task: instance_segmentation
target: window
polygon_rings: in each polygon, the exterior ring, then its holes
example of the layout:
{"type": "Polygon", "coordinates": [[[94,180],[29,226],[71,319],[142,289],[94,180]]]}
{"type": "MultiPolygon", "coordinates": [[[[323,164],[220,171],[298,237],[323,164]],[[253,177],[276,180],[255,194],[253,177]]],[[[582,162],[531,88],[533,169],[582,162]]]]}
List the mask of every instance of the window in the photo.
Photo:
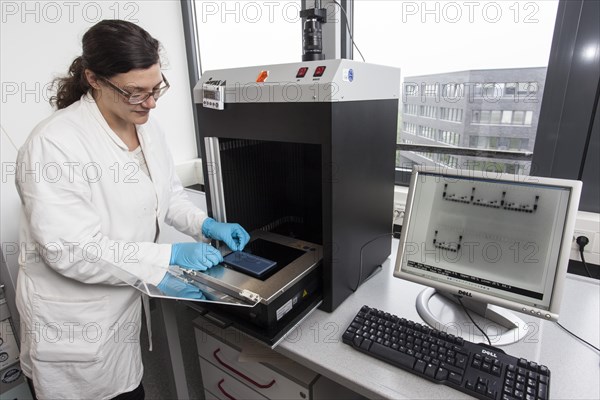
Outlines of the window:
{"type": "MultiPolygon", "coordinates": [[[[512,110],[500,102],[510,101],[528,104],[523,125],[510,125],[516,129],[526,130],[521,147],[533,152],[537,175],[584,180],[581,210],[600,212],[598,200],[600,189],[597,159],[588,148],[598,145],[597,128],[594,124],[596,86],[589,83],[600,80],[596,59],[590,56],[590,43],[596,43],[600,33],[597,16],[600,11],[600,2],[593,0],[537,0],[517,2],[482,1],[478,2],[457,2],[444,0],[428,2],[358,0],[343,1],[343,5],[353,5],[354,35],[367,62],[400,66],[404,82],[410,82],[406,77],[445,76],[440,83],[443,97],[451,95],[449,84],[462,85],[463,97],[455,104],[464,110],[464,133],[468,147],[487,145],[486,135],[492,133],[489,127],[476,127],[476,121],[489,121],[490,116],[475,113],[476,106],[480,104],[479,110],[489,110],[491,102],[497,103],[497,110],[512,110]],[[484,85],[493,82],[505,84],[501,98],[487,99],[484,95],[484,85]],[[502,72],[502,76],[481,76],[485,72],[502,72]],[[552,38],[556,21],[561,24],[556,37],[552,38]],[[544,140],[536,141],[538,129],[544,140]],[[474,107],[461,107],[465,101],[474,107]],[[550,58],[552,68],[545,68],[550,58]],[[465,50],[466,43],[472,51],[465,50]],[[576,103],[578,107],[566,106],[576,103]]],[[[208,1],[203,12],[197,2],[182,2],[183,25],[190,72],[190,85],[194,88],[198,78],[192,71],[200,70],[198,52],[202,53],[203,69],[209,69],[214,61],[208,60],[206,49],[198,50],[198,43],[201,29],[202,17],[225,19],[219,28],[237,39],[248,38],[247,50],[256,52],[253,65],[285,61],[284,53],[290,52],[289,60],[298,61],[300,52],[300,19],[295,17],[293,9],[299,9],[299,2],[238,2],[233,12],[250,17],[256,25],[265,25],[265,18],[259,20],[249,12],[258,5],[267,10],[261,14],[269,17],[268,7],[274,7],[276,19],[290,24],[286,29],[270,29],[267,35],[258,35],[251,29],[243,29],[242,35],[235,29],[238,24],[219,2],[212,4],[218,8],[213,11],[208,1]],[[288,43],[280,45],[273,52],[271,43],[279,38],[288,43]],[[289,15],[281,18],[284,7],[289,15]],[[289,33],[290,40],[282,39],[289,33]]],[[[248,65],[251,61],[236,51],[244,45],[231,40],[221,41],[212,31],[208,37],[223,45],[211,56],[234,66],[248,65]]],[[[529,172],[529,156],[520,161],[501,162],[505,171],[529,172]]],[[[410,148],[399,146],[397,166],[411,165],[405,156],[410,153],[410,148]]],[[[420,96],[420,82],[401,88],[404,96],[420,96]]],[[[461,166],[474,157],[459,156],[461,166]]],[[[403,130],[399,129],[398,143],[402,143],[403,130]]],[[[410,175],[397,173],[398,179],[404,179],[410,175]]],[[[500,119],[503,130],[509,126],[500,119]]]]}
{"type": "Polygon", "coordinates": [[[455,122],[462,122],[463,111],[462,109],[454,108],[450,108],[442,107],[440,110],[440,119],[455,122]]]}
{"type": "Polygon", "coordinates": [[[479,110],[474,110],[472,116],[472,124],[509,125],[532,126],[533,114],[533,111],[505,110],[487,110],[483,111],[479,110]]]}
{"type": "MultiPolygon", "coordinates": [[[[459,146],[460,145],[460,141],[461,135],[458,133],[452,131],[440,130],[439,133],[439,140],[440,142],[455,146],[459,146]]],[[[473,146],[471,147],[477,147],[477,145],[473,146]]],[[[474,138],[479,138],[475,136],[474,138]]]]}
{"type": "Polygon", "coordinates": [[[524,124],[525,118],[525,112],[523,111],[515,111],[514,114],[514,124],[519,125],[520,125],[524,124]]]}
{"type": "Polygon", "coordinates": [[[195,26],[202,71],[226,68],[232,68],[255,65],[265,65],[300,61],[302,53],[301,19],[300,15],[301,1],[270,2],[266,1],[249,2],[237,1],[230,1],[195,0],[195,26]]]}
{"type": "MultiPolygon", "coordinates": [[[[427,2],[356,0],[354,4],[354,35],[367,62],[399,66],[404,84],[402,98],[417,96],[421,103],[418,118],[427,126],[426,118],[433,118],[429,111],[432,100],[438,104],[436,145],[440,147],[462,145],[473,149],[502,150],[521,148],[520,140],[511,142],[511,138],[518,137],[534,142],[543,93],[558,6],[558,0],[534,0],[526,2],[500,2],[496,1],[466,2],[445,1],[427,2]],[[460,135],[470,138],[461,142],[460,135]],[[381,40],[385,28],[386,41],[381,40]],[[473,51],[465,51],[466,46],[473,51]]],[[[502,171],[528,172],[531,156],[523,153],[523,161],[496,160],[492,157],[487,165],[502,165],[502,171]],[[517,163],[517,167],[504,165],[517,163]]],[[[399,168],[422,162],[422,157],[413,156],[410,145],[400,146],[399,168]]],[[[463,165],[476,156],[457,154],[458,164],[463,165]]],[[[420,130],[419,136],[430,137],[429,131],[420,130]]],[[[415,98],[411,98],[410,103],[415,105],[415,98]]],[[[420,123],[412,117],[411,122],[420,123]]],[[[449,159],[443,158],[446,165],[449,159]]]]}
{"type": "Polygon", "coordinates": [[[426,126],[420,126],[419,129],[419,135],[428,139],[435,140],[435,134],[436,130],[434,128],[426,126]]]}
{"type": "Polygon", "coordinates": [[[500,124],[502,111],[491,111],[490,125],[491,124],[500,124]]]}
{"type": "Polygon", "coordinates": [[[418,106],[415,104],[404,104],[404,114],[411,115],[418,115],[417,108],[418,110],[418,106]]]}
{"type": "Polygon", "coordinates": [[[415,135],[417,134],[417,125],[412,123],[404,122],[403,124],[403,128],[404,132],[415,135]]]}
{"type": "Polygon", "coordinates": [[[436,118],[436,115],[437,107],[433,106],[420,106],[420,116],[428,118],[436,118]]]}

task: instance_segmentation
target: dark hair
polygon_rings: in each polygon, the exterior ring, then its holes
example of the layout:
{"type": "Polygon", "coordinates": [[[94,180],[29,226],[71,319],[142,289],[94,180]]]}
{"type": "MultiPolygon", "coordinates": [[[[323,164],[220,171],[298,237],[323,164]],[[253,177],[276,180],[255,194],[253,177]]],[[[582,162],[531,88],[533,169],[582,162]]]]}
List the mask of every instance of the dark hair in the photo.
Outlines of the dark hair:
{"type": "Polygon", "coordinates": [[[85,68],[89,69],[101,77],[109,78],[117,74],[127,72],[133,69],[146,69],[160,61],[159,51],[160,43],[142,28],[130,22],[121,20],[103,20],[90,28],[84,35],[82,41],[82,55],[73,61],[66,77],[58,78],[53,81],[57,88],[57,94],[50,99],[51,105],[61,109],[65,108],[77,101],[89,90],[90,86],[84,74],[85,68]]]}

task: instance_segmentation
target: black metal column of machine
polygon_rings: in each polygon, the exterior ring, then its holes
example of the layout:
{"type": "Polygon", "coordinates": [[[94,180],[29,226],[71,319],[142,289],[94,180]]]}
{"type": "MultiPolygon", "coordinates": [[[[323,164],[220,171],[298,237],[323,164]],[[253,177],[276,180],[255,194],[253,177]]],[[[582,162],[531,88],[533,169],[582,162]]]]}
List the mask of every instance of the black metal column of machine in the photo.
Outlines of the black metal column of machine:
{"type": "MultiPolygon", "coordinates": [[[[307,299],[322,298],[321,310],[332,311],[384,262],[391,250],[395,154],[400,85],[399,69],[344,60],[321,60],[298,63],[206,71],[194,91],[199,118],[198,137],[201,143],[208,212],[214,219],[239,223],[255,236],[269,234],[284,240],[297,241],[296,248],[318,248],[317,266],[303,276],[304,284],[288,274],[297,286],[282,284],[279,302],[263,302],[267,309],[276,303],[276,323],[297,321],[313,303],[307,299]],[[280,319],[282,313],[291,315],[280,319]]],[[[260,319],[255,310],[246,316],[250,319],[260,319]]],[[[270,326],[272,319],[262,323],[270,326]]]]}

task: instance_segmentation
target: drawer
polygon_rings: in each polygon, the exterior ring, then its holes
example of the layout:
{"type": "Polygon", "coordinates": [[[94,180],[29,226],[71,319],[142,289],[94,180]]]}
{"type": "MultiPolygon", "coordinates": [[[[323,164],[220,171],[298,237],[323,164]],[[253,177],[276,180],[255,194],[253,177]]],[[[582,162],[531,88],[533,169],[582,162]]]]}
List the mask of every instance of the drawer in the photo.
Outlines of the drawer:
{"type": "Polygon", "coordinates": [[[216,396],[212,394],[212,393],[205,389],[204,392],[204,399],[207,400],[221,400],[216,396]]]}
{"type": "MultiPolygon", "coordinates": [[[[240,351],[208,334],[196,329],[195,331],[197,344],[200,357],[208,361],[212,364],[243,382],[254,390],[264,396],[271,399],[308,399],[310,396],[310,391],[308,385],[304,386],[288,378],[278,371],[270,368],[263,364],[256,362],[239,362],[240,351]]],[[[218,394],[212,390],[212,394],[218,394]]]]}
{"type": "Polygon", "coordinates": [[[259,394],[227,373],[201,358],[200,362],[204,387],[206,392],[210,392],[211,396],[206,398],[214,398],[224,400],[229,400],[233,399],[242,400],[267,400],[265,397],[259,394]]]}

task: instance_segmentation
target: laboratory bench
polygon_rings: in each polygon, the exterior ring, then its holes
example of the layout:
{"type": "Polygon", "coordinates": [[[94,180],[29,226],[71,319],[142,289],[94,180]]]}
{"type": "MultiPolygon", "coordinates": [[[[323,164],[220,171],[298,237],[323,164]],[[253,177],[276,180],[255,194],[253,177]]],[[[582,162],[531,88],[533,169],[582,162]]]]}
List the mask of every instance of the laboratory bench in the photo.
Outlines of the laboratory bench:
{"type": "MultiPolygon", "coordinates": [[[[392,277],[398,240],[394,240],[391,255],[378,271],[332,313],[316,310],[302,321],[272,350],[230,327],[222,330],[201,316],[195,322],[199,357],[207,398],[237,398],[226,390],[236,391],[240,398],[285,398],[317,399],[322,398],[353,398],[430,399],[470,398],[465,394],[443,385],[439,385],[357,351],[342,342],[342,334],[363,305],[374,307],[413,321],[423,323],[415,307],[416,296],[426,287],[392,277]],[[272,381],[277,381],[281,391],[257,388],[255,384],[267,385],[272,381]],[[232,370],[254,377],[252,383],[232,370]]],[[[513,344],[499,347],[508,354],[547,366],[551,370],[550,399],[600,399],[600,354],[563,330],[554,322],[546,321],[520,313],[515,313],[527,323],[528,330],[525,337],[513,344]]],[[[600,283],[596,280],[569,274],[566,281],[559,321],[562,325],[596,346],[600,343],[600,283]]]]}

